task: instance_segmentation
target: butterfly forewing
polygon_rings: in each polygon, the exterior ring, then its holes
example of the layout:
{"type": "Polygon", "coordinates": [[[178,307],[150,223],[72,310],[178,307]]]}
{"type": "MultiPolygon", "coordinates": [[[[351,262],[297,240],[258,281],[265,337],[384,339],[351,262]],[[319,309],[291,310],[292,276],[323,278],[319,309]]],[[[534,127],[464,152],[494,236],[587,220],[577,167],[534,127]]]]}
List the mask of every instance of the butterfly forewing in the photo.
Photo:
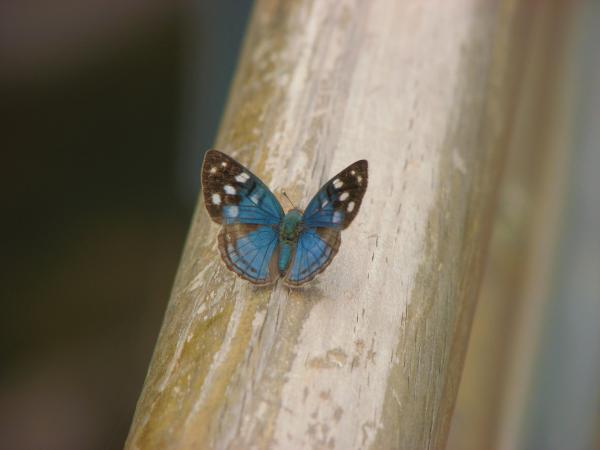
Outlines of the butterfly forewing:
{"type": "Polygon", "coordinates": [[[356,216],[361,205],[368,183],[368,164],[366,160],[361,160],[354,163],[329,180],[312,199],[306,209],[303,216],[303,223],[308,227],[329,227],[341,230],[346,228],[356,216]]]}
{"type": "Polygon", "coordinates": [[[233,224],[237,223],[278,225],[283,217],[283,211],[278,201],[266,186],[251,172],[232,158],[216,150],[209,150],[205,156],[202,171],[202,185],[205,204],[210,216],[215,222],[225,224],[233,224]]]}
{"type": "Polygon", "coordinates": [[[206,153],[202,170],[202,185],[205,204],[211,218],[216,222],[222,224],[223,228],[219,234],[219,251],[228,268],[244,278],[256,284],[267,284],[276,280],[280,274],[277,270],[278,238],[277,228],[283,216],[283,211],[278,201],[266,186],[246,168],[233,159],[222,153],[215,150],[211,150],[206,153]]]}

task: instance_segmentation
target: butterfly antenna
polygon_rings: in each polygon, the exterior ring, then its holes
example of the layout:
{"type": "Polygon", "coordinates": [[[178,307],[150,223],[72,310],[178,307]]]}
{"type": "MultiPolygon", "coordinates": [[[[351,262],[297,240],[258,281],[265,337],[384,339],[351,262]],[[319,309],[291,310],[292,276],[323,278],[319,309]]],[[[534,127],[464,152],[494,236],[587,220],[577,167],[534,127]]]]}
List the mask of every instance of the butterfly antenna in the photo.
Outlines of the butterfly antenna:
{"type": "Polygon", "coordinates": [[[296,207],[288,196],[286,192],[284,191],[282,191],[282,194],[288,201],[292,206],[294,209],[298,209],[296,207]]]}

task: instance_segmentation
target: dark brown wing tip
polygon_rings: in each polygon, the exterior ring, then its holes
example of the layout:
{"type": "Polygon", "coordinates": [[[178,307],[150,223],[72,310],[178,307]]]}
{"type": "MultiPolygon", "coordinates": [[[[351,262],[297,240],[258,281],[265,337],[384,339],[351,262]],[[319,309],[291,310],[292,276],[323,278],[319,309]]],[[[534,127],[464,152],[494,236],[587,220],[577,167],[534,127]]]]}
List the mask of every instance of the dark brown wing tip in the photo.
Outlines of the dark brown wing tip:
{"type": "Polygon", "coordinates": [[[348,171],[355,170],[362,176],[365,182],[365,188],[368,183],[368,161],[364,159],[356,161],[342,171],[338,176],[348,171]]]}
{"type": "Polygon", "coordinates": [[[203,188],[206,175],[209,169],[208,168],[207,164],[217,156],[220,152],[214,149],[209,149],[204,153],[203,160],[200,172],[201,176],[201,182],[203,188]]]}
{"type": "Polygon", "coordinates": [[[226,154],[216,149],[208,149],[204,154],[201,172],[204,172],[206,166],[208,162],[217,158],[222,159],[231,160],[232,158],[226,154]]]}
{"type": "Polygon", "coordinates": [[[217,155],[226,157],[228,159],[232,159],[230,156],[223,152],[219,150],[212,148],[210,149],[208,149],[205,153],[205,160],[207,156],[209,157],[213,157],[217,156],[217,155]]]}
{"type": "Polygon", "coordinates": [[[362,173],[363,172],[368,175],[368,161],[365,159],[357,161],[353,164],[353,166],[356,165],[359,169],[362,173]]]}
{"type": "Polygon", "coordinates": [[[221,152],[215,149],[209,149],[205,151],[203,158],[203,166],[205,165],[208,159],[210,159],[218,154],[222,153],[221,152]]]}

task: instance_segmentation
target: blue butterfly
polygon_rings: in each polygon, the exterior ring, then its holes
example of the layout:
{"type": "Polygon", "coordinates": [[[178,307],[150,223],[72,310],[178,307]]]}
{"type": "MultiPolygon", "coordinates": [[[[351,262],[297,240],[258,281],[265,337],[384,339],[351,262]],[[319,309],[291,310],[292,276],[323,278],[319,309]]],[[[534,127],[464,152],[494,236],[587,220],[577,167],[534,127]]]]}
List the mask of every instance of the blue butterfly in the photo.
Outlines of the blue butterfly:
{"type": "Polygon", "coordinates": [[[209,150],[205,155],[202,170],[202,186],[205,205],[212,220],[223,226],[218,237],[218,248],[227,267],[243,278],[257,285],[267,285],[282,277],[287,285],[298,286],[311,280],[328,266],[337,252],[341,241],[341,231],[350,224],[358,212],[368,184],[368,164],[366,160],[357,161],[327,182],[312,199],[304,212],[295,208],[285,213],[277,199],[263,183],[245,167],[230,157],[216,150],[209,150]]]}

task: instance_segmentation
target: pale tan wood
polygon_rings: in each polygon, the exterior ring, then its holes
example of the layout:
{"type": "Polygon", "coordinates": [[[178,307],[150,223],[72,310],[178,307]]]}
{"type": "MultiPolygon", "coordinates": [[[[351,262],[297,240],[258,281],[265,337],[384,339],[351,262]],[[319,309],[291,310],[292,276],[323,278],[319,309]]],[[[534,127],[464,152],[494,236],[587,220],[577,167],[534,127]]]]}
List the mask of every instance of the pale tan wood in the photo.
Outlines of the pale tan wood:
{"type": "Polygon", "coordinates": [[[519,43],[528,33],[519,2],[483,2],[475,0],[436,2],[382,0],[364,1],[262,1],[257,2],[216,147],[231,154],[263,178],[276,192],[284,188],[296,202],[304,205],[326,179],[356,159],[369,159],[370,184],[357,220],[342,234],[342,246],[332,265],[308,288],[291,290],[281,285],[258,289],[236,277],[221,264],[216,247],[217,226],[210,222],[200,202],[194,218],[157,345],[125,448],[286,448],[442,448],[446,438],[483,265],[498,184],[525,54],[519,43]]]}
{"type": "Polygon", "coordinates": [[[529,55],[518,99],[515,121],[511,135],[508,160],[502,184],[491,247],[452,423],[447,450],[467,450],[520,448],[517,435],[525,420],[524,413],[527,385],[524,379],[532,367],[546,296],[544,292],[550,284],[550,270],[555,259],[557,235],[566,187],[565,179],[568,168],[569,148],[567,138],[571,112],[567,104],[569,61],[573,27],[570,18],[576,5],[571,2],[547,2],[543,8],[530,3],[531,30],[530,39],[523,42],[529,55]]]}

